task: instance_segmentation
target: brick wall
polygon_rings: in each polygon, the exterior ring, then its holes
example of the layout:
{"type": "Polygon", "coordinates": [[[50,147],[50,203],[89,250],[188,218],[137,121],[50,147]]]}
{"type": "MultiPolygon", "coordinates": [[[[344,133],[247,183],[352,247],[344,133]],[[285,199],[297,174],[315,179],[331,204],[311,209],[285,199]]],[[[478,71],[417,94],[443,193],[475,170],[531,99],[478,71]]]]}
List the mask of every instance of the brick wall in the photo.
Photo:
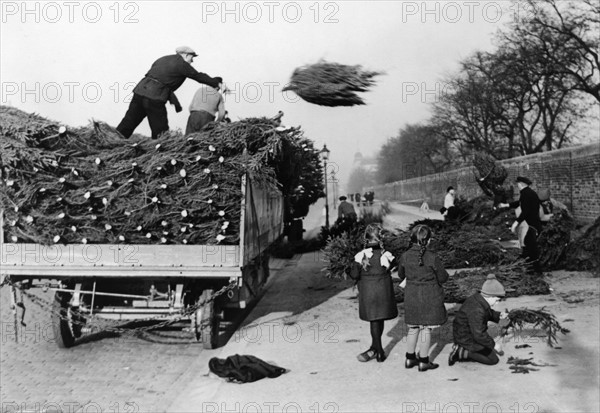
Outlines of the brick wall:
{"type": "MultiPolygon", "coordinates": [[[[600,144],[593,144],[534,154],[500,161],[509,173],[504,185],[512,185],[515,195],[519,192],[514,179],[520,175],[525,176],[533,181],[532,189],[546,188],[550,190],[551,197],[565,204],[570,210],[578,221],[585,223],[594,221],[600,214],[600,144]]],[[[438,208],[442,206],[447,186],[453,186],[457,191],[457,195],[470,199],[483,194],[475,179],[475,167],[467,167],[442,173],[415,178],[369,188],[375,192],[377,198],[407,202],[419,203],[426,198],[431,208],[438,208]]]]}

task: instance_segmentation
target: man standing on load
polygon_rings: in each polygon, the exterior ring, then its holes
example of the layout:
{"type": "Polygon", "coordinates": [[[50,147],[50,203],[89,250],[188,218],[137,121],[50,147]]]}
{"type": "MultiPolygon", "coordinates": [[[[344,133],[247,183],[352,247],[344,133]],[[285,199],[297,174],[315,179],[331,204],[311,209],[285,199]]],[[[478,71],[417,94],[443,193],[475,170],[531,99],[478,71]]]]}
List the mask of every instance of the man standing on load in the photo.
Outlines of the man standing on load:
{"type": "Polygon", "coordinates": [[[189,108],[190,112],[185,133],[186,135],[192,133],[201,131],[207,124],[214,121],[218,122],[223,121],[226,115],[224,99],[220,92],[222,79],[219,77],[215,77],[219,82],[219,88],[214,88],[206,85],[202,85],[195,94],[189,108]],[[217,117],[215,119],[215,113],[217,113],[217,117]]]}
{"type": "Polygon", "coordinates": [[[176,49],[176,54],[162,57],[155,61],[146,75],[135,87],[132,100],[124,117],[117,129],[125,138],[129,138],[140,123],[147,117],[152,131],[152,138],[156,139],[160,134],[169,130],[166,106],[167,101],[174,105],[178,113],[182,109],[174,93],[183,83],[187,77],[215,88],[219,87],[220,79],[213,78],[204,73],[196,71],[191,65],[197,54],[191,48],[184,46],[176,49]]]}

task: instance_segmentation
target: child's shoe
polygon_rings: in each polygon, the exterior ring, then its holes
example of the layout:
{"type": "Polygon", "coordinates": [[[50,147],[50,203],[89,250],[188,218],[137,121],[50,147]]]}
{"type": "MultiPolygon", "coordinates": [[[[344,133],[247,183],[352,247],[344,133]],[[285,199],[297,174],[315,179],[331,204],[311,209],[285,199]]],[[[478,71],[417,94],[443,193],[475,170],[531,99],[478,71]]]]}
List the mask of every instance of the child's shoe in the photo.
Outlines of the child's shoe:
{"type": "Polygon", "coordinates": [[[456,362],[460,360],[460,346],[456,344],[454,344],[451,351],[449,355],[448,362],[449,366],[453,366],[456,362]]]}
{"type": "Polygon", "coordinates": [[[439,365],[435,363],[433,363],[429,361],[429,357],[425,357],[427,358],[419,358],[418,363],[418,369],[421,373],[422,372],[435,369],[439,367],[439,365]]]}
{"type": "Polygon", "coordinates": [[[409,369],[419,365],[419,362],[415,354],[416,353],[406,353],[405,368],[409,369]]]}
{"type": "Polygon", "coordinates": [[[371,348],[366,351],[362,353],[357,356],[358,361],[363,362],[367,362],[378,356],[378,353],[373,349],[371,348]]]}

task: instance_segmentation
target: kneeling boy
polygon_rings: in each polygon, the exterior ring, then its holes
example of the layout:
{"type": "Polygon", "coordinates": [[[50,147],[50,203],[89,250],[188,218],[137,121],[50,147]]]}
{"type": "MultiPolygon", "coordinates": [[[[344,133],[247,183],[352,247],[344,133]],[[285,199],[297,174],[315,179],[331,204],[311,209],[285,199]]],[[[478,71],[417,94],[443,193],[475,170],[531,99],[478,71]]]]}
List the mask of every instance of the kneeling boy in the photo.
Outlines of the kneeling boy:
{"type": "Polygon", "coordinates": [[[505,296],[505,290],[501,283],[497,280],[494,274],[489,274],[481,289],[480,293],[476,293],[465,300],[460,309],[456,314],[453,323],[453,330],[454,344],[448,360],[450,367],[457,361],[470,360],[489,365],[496,365],[499,361],[496,351],[501,352],[501,348],[487,332],[487,325],[489,321],[498,323],[500,319],[506,317],[505,313],[501,313],[491,308],[505,296]]]}

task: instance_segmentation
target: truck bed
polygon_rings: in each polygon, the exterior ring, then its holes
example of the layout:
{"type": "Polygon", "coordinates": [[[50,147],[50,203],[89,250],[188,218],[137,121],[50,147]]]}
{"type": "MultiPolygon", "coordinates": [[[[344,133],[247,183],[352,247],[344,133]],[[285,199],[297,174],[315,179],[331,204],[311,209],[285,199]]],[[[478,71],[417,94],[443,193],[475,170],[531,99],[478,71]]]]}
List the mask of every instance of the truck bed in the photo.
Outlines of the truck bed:
{"type": "Polygon", "coordinates": [[[134,277],[240,277],[240,247],[236,245],[112,245],[105,244],[91,245],[60,245],[46,246],[38,244],[6,243],[1,246],[1,256],[0,275],[6,275],[50,278],[73,277],[117,277],[121,278],[134,277]]]}

